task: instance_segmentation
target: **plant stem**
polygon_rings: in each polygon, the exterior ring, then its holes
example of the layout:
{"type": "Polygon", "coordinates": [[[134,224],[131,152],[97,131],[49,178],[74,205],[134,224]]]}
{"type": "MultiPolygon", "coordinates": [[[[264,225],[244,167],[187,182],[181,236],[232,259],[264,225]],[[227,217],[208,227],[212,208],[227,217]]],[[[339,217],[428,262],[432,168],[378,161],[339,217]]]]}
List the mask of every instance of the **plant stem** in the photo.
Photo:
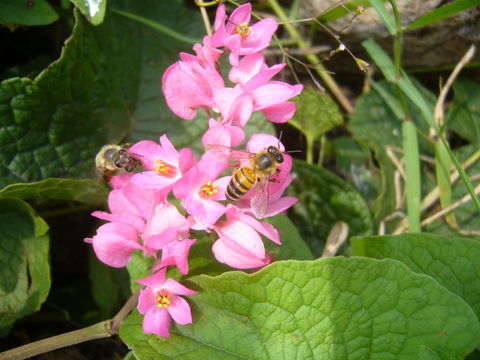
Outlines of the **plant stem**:
{"type": "MultiPolygon", "coordinates": [[[[305,56],[315,68],[317,73],[347,113],[349,114],[353,113],[353,107],[348,98],[344,95],[331,75],[327,71],[316,54],[309,53],[305,56]]],[[[267,0],[270,6],[274,12],[282,22],[286,22],[283,25],[292,37],[296,40],[298,47],[303,50],[307,50],[308,46],[302,38],[300,34],[292,25],[288,23],[289,20],[282,8],[278,3],[277,0],[267,0]]]]}
{"type": "Polygon", "coordinates": [[[97,323],[88,327],[37,341],[0,353],[0,359],[5,360],[22,360],[47,352],[69,346],[88,341],[108,337],[117,334],[119,328],[121,323],[135,306],[138,298],[139,292],[137,291],[129,298],[125,304],[113,319],[97,323]]]}
{"type": "Polygon", "coordinates": [[[107,320],[85,328],[66,333],[41,340],[0,353],[0,358],[3,360],[20,360],[35,356],[46,352],[91,340],[109,337],[112,335],[111,330],[111,321],[107,320]]]}

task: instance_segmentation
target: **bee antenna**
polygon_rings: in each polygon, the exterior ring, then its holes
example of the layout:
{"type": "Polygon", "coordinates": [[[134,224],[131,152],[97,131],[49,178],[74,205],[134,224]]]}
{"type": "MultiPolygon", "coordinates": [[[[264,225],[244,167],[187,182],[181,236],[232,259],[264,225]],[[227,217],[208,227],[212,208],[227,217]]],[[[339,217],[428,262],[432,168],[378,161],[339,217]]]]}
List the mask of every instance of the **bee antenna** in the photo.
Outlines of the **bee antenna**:
{"type": "Polygon", "coordinates": [[[281,139],[283,134],[283,132],[281,129],[279,134],[278,141],[278,146],[276,147],[280,148],[281,139]]]}
{"type": "Polygon", "coordinates": [[[283,151],[285,152],[283,153],[299,153],[303,151],[298,149],[296,150],[283,151]]]}

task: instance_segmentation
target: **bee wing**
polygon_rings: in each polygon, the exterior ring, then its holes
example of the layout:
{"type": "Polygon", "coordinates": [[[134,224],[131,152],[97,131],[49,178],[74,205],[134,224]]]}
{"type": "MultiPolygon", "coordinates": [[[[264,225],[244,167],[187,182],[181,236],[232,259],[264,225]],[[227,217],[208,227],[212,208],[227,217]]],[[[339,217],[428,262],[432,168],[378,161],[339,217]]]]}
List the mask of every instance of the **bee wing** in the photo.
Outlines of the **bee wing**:
{"type": "Polygon", "coordinates": [[[258,179],[254,191],[253,195],[250,201],[251,206],[253,213],[258,220],[264,217],[267,211],[269,196],[269,191],[270,175],[258,179]]]}
{"type": "Polygon", "coordinates": [[[222,161],[228,162],[230,167],[239,167],[242,160],[247,160],[255,156],[255,154],[244,150],[240,150],[232,148],[227,146],[221,145],[206,145],[206,149],[217,158],[222,161]]]}

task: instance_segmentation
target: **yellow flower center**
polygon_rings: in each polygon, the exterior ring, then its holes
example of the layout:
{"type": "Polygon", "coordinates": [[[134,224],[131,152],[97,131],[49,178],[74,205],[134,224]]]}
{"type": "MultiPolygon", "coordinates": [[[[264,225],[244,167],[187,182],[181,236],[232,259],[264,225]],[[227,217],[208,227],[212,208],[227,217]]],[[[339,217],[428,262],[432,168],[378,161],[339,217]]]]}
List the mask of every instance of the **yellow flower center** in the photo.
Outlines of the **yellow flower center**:
{"type": "Polygon", "coordinates": [[[251,28],[247,22],[245,22],[236,26],[236,27],[235,31],[243,38],[245,38],[251,34],[251,28]]]}
{"type": "Polygon", "coordinates": [[[209,181],[207,181],[202,187],[200,190],[200,195],[203,197],[208,197],[212,196],[218,192],[217,185],[209,181]]]}
{"type": "Polygon", "coordinates": [[[175,176],[177,172],[175,167],[168,164],[161,160],[156,159],[158,160],[155,160],[155,164],[153,166],[154,171],[158,174],[165,177],[173,177],[175,176]]]}
{"type": "Polygon", "coordinates": [[[167,308],[171,303],[171,300],[168,294],[166,293],[161,292],[157,294],[156,303],[157,307],[163,308],[167,308]]]}

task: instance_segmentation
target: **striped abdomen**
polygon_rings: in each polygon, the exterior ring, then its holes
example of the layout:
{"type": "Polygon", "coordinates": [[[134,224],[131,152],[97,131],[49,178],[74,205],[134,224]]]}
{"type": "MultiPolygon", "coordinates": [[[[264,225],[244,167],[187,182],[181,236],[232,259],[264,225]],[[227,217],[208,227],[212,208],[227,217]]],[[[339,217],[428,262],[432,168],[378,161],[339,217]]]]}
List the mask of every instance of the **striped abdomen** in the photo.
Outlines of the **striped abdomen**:
{"type": "Polygon", "coordinates": [[[226,192],[226,197],[230,200],[235,201],[239,199],[247,193],[254,185],[256,181],[257,177],[252,169],[247,167],[241,167],[234,173],[227,187],[226,192]]]}

